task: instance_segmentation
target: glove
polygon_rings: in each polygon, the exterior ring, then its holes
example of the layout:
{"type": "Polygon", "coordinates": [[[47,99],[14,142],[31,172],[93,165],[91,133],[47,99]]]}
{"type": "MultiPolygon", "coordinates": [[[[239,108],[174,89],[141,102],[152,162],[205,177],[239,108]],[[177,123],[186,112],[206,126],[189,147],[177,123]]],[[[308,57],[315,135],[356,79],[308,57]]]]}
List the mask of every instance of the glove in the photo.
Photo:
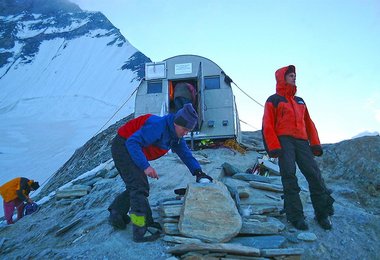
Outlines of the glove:
{"type": "Polygon", "coordinates": [[[282,149],[274,149],[276,150],[272,150],[268,152],[269,157],[274,158],[279,158],[277,157],[281,156],[282,153],[282,149]]]}
{"type": "Polygon", "coordinates": [[[322,147],[319,145],[313,145],[315,146],[311,146],[312,153],[316,156],[321,156],[323,153],[322,147]]]}
{"type": "Polygon", "coordinates": [[[194,176],[196,176],[196,182],[199,183],[202,178],[208,179],[211,183],[213,180],[214,179],[210,176],[206,174],[199,169],[200,170],[196,170],[194,173],[194,176]]]}
{"type": "Polygon", "coordinates": [[[183,195],[181,196],[185,195],[186,191],[186,188],[178,188],[180,189],[175,189],[174,192],[176,195],[183,195]]]}

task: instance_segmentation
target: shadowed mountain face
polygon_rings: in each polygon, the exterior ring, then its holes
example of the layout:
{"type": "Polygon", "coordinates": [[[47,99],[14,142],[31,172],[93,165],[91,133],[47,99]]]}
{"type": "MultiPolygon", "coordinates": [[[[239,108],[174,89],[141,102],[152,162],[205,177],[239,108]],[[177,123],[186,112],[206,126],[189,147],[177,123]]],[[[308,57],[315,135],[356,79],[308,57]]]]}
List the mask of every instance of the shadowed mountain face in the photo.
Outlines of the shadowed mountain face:
{"type": "Polygon", "coordinates": [[[75,4],[66,0],[0,0],[0,15],[6,15],[19,14],[26,11],[32,13],[49,14],[51,15],[56,14],[59,12],[81,12],[81,9],[75,4]]]}
{"type": "Polygon", "coordinates": [[[134,101],[132,94],[144,76],[144,65],[151,60],[129,43],[116,27],[101,12],[89,12],[81,10],[78,6],[66,0],[33,0],[17,1],[0,0],[0,122],[0,166],[8,175],[0,175],[0,183],[21,175],[43,182],[68,160],[75,150],[92,137],[98,129],[114,115],[109,125],[133,113],[134,101]]]}
{"type": "MultiPolygon", "coordinates": [[[[19,59],[24,63],[29,63],[33,61],[33,57],[38,54],[40,46],[43,41],[47,41],[62,38],[67,41],[73,39],[84,36],[95,30],[104,30],[108,32],[96,34],[94,38],[107,37],[113,35],[112,40],[107,43],[107,45],[117,45],[119,48],[128,43],[124,37],[110,22],[101,12],[83,12],[76,4],[63,0],[33,0],[28,1],[1,1],[1,17],[0,31],[3,32],[0,42],[0,48],[5,49],[0,54],[0,67],[11,65],[19,59]]],[[[131,69],[137,71],[139,80],[143,77],[142,73],[144,69],[137,65],[143,64],[150,60],[144,55],[140,53],[119,66],[122,70],[131,69]],[[127,66],[133,61],[133,66],[127,66]]],[[[65,48],[64,44],[61,48],[65,48]]]]}
{"type": "Polygon", "coordinates": [[[324,155],[318,159],[322,170],[332,178],[337,179],[355,180],[358,183],[367,183],[371,182],[380,185],[380,174],[379,176],[380,168],[379,162],[380,148],[380,136],[366,136],[358,138],[344,141],[334,144],[323,145],[324,155]]]}
{"type": "Polygon", "coordinates": [[[353,139],[334,144],[323,145],[324,153],[322,157],[318,157],[317,161],[324,176],[326,176],[334,182],[348,181],[350,183],[360,191],[354,197],[370,211],[380,213],[379,205],[380,201],[380,136],[366,136],[353,139]]]}

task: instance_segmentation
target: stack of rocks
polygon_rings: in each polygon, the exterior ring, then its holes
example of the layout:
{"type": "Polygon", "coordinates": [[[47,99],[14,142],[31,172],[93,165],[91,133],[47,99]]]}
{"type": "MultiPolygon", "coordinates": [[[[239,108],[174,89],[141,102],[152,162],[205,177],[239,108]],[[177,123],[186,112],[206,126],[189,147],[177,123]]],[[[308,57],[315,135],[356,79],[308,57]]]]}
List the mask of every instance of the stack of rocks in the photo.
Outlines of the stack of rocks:
{"type": "Polygon", "coordinates": [[[185,195],[172,200],[162,201],[159,205],[159,211],[165,235],[163,240],[170,243],[179,244],[168,249],[168,253],[184,258],[199,259],[211,257],[211,259],[246,259],[246,257],[262,257],[266,258],[287,257],[300,258],[303,252],[301,248],[283,248],[286,238],[278,234],[286,228],[283,223],[276,218],[282,205],[280,195],[281,187],[271,181],[265,182],[256,180],[241,180],[242,173],[233,178],[227,177],[223,174],[219,181],[208,184],[193,183],[188,185],[185,195]]]}

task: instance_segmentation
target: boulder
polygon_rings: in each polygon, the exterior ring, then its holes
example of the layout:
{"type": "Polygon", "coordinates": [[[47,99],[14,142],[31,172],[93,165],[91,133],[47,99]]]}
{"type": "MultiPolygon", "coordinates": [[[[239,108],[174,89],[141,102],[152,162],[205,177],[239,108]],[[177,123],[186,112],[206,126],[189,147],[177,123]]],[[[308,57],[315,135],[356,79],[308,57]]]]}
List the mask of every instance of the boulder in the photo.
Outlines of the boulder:
{"type": "Polygon", "coordinates": [[[181,213],[178,227],[181,234],[188,237],[197,238],[207,242],[212,242],[216,243],[228,241],[239,233],[242,225],[242,219],[228,190],[224,184],[218,181],[214,181],[213,183],[205,184],[194,183],[188,185],[187,191],[185,195],[184,204],[181,213]]]}

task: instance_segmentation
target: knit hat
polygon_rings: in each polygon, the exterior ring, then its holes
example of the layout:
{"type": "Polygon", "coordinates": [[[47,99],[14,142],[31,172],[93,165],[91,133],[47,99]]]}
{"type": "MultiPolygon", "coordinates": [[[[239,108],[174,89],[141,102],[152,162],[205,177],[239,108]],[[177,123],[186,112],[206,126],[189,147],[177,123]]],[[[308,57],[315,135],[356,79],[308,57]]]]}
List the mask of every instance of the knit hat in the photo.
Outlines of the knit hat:
{"type": "Polygon", "coordinates": [[[191,103],[186,103],[183,108],[178,111],[175,115],[174,119],[174,123],[175,123],[180,126],[184,127],[190,130],[193,130],[197,124],[198,118],[197,112],[195,111],[191,103]]]}
{"type": "Polygon", "coordinates": [[[295,68],[295,66],[293,65],[289,65],[288,68],[285,73],[285,78],[287,74],[292,73],[296,73],[295,68]]]}
{"type": "Polygon", "coordinates": [[[38,182],[34,182],[31,184],[31,188],[33,188],[33,190],[37,190],[40,186],[38,182]]]}

